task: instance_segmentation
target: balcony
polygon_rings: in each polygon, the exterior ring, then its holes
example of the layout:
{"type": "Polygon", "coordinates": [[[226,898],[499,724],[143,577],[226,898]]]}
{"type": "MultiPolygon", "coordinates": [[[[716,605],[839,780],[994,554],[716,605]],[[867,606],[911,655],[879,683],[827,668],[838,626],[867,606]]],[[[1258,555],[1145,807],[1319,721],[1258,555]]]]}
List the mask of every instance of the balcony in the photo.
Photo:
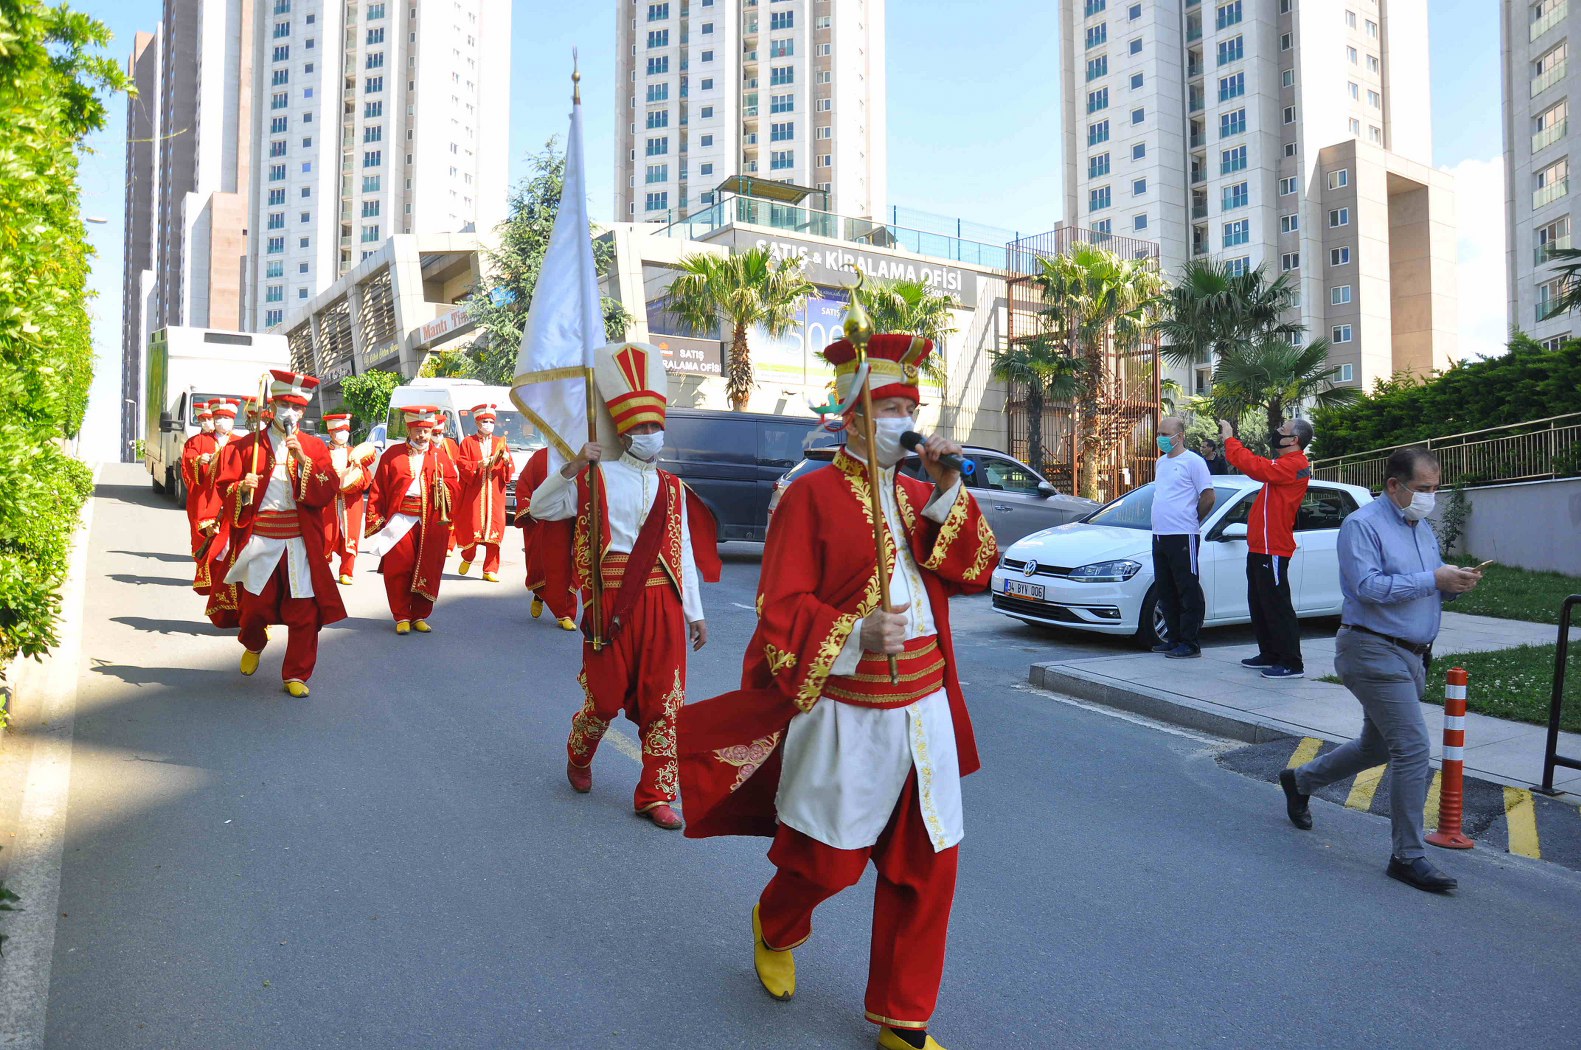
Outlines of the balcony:
{"type": "Polygon", "coordinates": [[[1567,119],[1560,119],[1549,126],[1538,131],[1532,136],[1532,150],[1534,154],[1563,138],[1567,130],[1567,119]]]}
{"type": "Polygon", "coordinates": [[[1530,25],[1530,41],[1535,42],[1546,32],[1562,22],[1566,17],[1568,4],[1562,0],[1551,8],[1546,14],[1530,25]]]}
{"type": "Polygon", "coordinates": [[[1200,40],[1202,36],[1202,29],[1200,24],[1188,26],[1186,37],[1188,43],[1200,40]]]}
{"type": "Polygon", "coordinates": [[[1571,238],[1567,235],[1536,246],[1533,250],[1534,266],[1540,266],[1551,260],[1553,250],[1570,249],[1572,245],[1571,238]]]}
{"type": "Polygon", "coordinates": [[[1568,191],[1568,177],[1563,177],[1550,184],[1540,187],[1534,191],[1532,206],[1534,210],[1544,206],[1567,195],[1568,191]]]}
{"type": "Polygon", "coordinates": [[[1188,140],[1190,148],[1196,149],[1205,147],[1207,139],[1205,132],[1195,132],[1190,135],[1188,140]]]}
{"type": "Polygon", "coordinates": [[[1189,96],[1189,101],[1188,112],[1194,114],[1202,112],[1205,105],[1205,97],[1203,93],[1193,92],[1189,96]]]}
{"type": "Polygon", "coordinates": [[[1191,217],[1194,219],[1206,219],[1208,211],[1207,204],[1203,204],[1194,204],[1191,208],[1191,217]]]}
{"type": "Polygon", "coordinates": [[[1533,98],[1555,84],[1563,80],[1567,71],[1567,61],[1561,61],[1556,63],[1547,70],[1532,79],[1530,86],[1530,93],[1533,98]]]}

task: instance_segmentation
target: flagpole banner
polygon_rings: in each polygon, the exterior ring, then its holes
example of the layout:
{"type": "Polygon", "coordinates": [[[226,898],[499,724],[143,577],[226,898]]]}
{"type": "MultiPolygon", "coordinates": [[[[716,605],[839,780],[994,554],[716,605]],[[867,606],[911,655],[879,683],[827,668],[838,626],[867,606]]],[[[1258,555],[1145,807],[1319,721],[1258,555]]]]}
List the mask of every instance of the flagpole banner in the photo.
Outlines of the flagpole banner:
{"type": "Polygon", "coordinates": [[[561,200],[523,331],[511,393],[512,401],[539,429],[547,443],[565,459],[572,459],[589,436],[588,403],[601,404],[589,395],[596,349],[606,343],[596,264],[592,249],[585,179],[581,106],[576,100],[571,115],[561,200]]]}

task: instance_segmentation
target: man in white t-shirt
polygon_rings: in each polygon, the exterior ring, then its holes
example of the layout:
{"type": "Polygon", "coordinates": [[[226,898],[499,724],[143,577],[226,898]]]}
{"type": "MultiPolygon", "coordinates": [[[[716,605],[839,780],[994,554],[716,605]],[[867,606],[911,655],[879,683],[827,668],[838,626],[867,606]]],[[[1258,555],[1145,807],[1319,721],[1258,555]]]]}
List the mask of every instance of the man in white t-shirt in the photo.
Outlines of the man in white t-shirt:
{"type": "Polygon", "coordinates": [[[1157,462],[1151,516],[1152,545],[1156,599],[1165,619],[1166,631],[1153,651],[1172,659],[1201,657],[1198,638],[1206,607],[1199,577],[1200,525],[1216,503],[1209,470],[1204,458],[1186,448],[1183,421],[1173,415],[1160,420],[1157,442],[1162,455],[1157,462]]]}

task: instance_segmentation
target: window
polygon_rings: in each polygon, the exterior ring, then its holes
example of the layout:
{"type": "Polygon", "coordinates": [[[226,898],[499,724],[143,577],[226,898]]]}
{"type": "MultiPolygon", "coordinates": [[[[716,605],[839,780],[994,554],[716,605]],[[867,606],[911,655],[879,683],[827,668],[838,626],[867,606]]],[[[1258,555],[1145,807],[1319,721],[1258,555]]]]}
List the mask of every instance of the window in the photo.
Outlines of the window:
{"type": "Polygon", "coordinates": [[[1138,38],[1129,41],[1129,54],[1133,55],[1138,55],[1142,53],[1143,47],[1142,39],[1138,38]]]}
{"type": "Polygon", "coordinates": [[[270,143],[269,156],[273,158],[285,156],[287,148],[286,142],[282,140],[278,140],[270,143]]]}
{"type": "Polygon", "coordinates": [[[770,67],[770,86],[781,86],[794,84],[795,80],[794,74],[795,66],[770,67]]]}
{"type": "Polygon", "coordinates": [[[1368,53],[1366,63],[1368,71],[1375,74],[1380,73],[1381,69],[1380,61],[1378,57],[1368,53]]]}
{"type": "Polygon", "coordinates": [[[784,170],[794,167],[794,150],[779,150],[770,152],[770,170],[784,170]]]}
{"type": "Polygon", "coordinates": [[[272,230],[283,229],[285,222],[285,217],[283,212],[270,212],[267,217],[266,229],[272,230]]]}
{"type": "Polygon", "coordinates": [[[1142,15],[1142,5],[1139,3],[1130,5],[1128,12],[1128,20],[1133,21],[1139,20],[1142,15]]]}
{"type": "Polygon", "coordinates": [[[817,161],[818,166],[823,167],[831,167],[833,159],[831,154],[823,154],[818,156],[817,161]]]}
{"type": "Polygon", "coordinates": [[[1279,221],[1281,233],[1291,233],[1298,232],[1299,228],[1299,219],[1298,215],[1294,213],[1281,215],[1279,221]]]}
{"type": "Polygon", "coordinates": [[[1330,254],[1330,266],[1335,267],[1349,264],[1351,260],[1351,253],[1349,245],[1331,249],[1330,254]]]}
{"type": "Polygon", "coordinates": [[[268,190],[267,204],[270,206],[280,206],[284,205],[286,197],[286,192],[284,188],[278,188],[268,190]]]}
{"type": "Polygon", "coordinates": [[[1281,256],[1281,272],[1288,272],[1299,268],[1299,253],[1283,253],[1281,256]]]}
{"type": "Polygon", "coordinates": [[[702,35],[712,35],[715,31],[715,24],[711,22],[703,23],[702,28],[702,35]]]}
{"type": "Polygon", "coordinates": [[[382,68],[384,64],[384,52],[374,52],[367,55],[365,59],[365,69],[375,69],[382,68]]]}
{"type": "Polygon", "coordinates": [[[283,278],[283,262],[279,261],[267,262],[265,274],[266,279],[283,278]]]}
{"type": "Polygon", "coordinates": [[[1091,81],[1107,75],[1108,69],[1107,55],[1101,55],[1086,61],[1086,81],[1091,81]]]}
{"type": "Polygon", "coordinates": [[[779,40],[771,40],[769,47],[769,58],[775,58],[790,57],[794,55],[794,38],[786,38],[779,40]]]}
{"type": "Polygon", "coordinates": [[[1222,230],[1222,246],[1226,248],[1249,243],[1250,221],[1244,219],[1238,221],[1224,224],[1222,230]]]}
{"type": "Polygon", "coordinates": [[[1110,206],[1112,196],[1110,188],[1106,186],[1089,190],[1089,211],[1096,211],[1105,209],[1110,206]]]}
{"type": "Polygon", "coordinates": [[[1244,107],[1227,113],[1221,114],[1220,119],[1220,138],[1229,137],[1233,135],[1245,133],[1246,129],[1246,111],[1244,107]]]}
{"type": "Polygon", "coordinates": [[[712,163],[704,163],[700,165],[700,171],[702,176],[709,176],[713,174],[714,166],[712,163]]]}
{"type": "Polygon", "coordinates": [[[647,48],[651,49],[658,48],[667,47],[669,43],[669,29],[663,29],[649,32],[647,36],[647,48]]]}
{"type": "Polygon", "coordinates": [[[1227,77],[1223,77],[1218,80],[1218,98],[1221,103],[1245,95],[1245,75],[1243,71],[1227,77]]]}
{"type": "Polygon", "coordinates": [[[650,3],[647,9],[647,20],[651,22],[665,19],[669,17],[670,6],[669,3],[650,3]]]}
{"type": "Polygon", "coordinates": [[[1131,112],[1131,122],[1132,126],[1140,125],[1145,122],[1145,108],[1134,108],[1131,112]]]}
{"type": "Polygon", "coordinates": [[[1226,273],[1232,277],[1244,277],[1250,270],[1250,258],[1246,256],[1240,256],[1226,260],[1226,273]]]}
{"type": "Polygon", "coordinates": [[[791,94],[782,94],[780,95],[771,95],[770,113],[785,113],[794,111],[795,96],[791,94]]]}
{"type": "Polygon", "coordinates": [[[1112,220],[1107,218],[1092,222],[1092,228],[1095,233],[1103,235],[1110,235],[1112,227],[1112,220]]]}
{"type": "Polygon", "coordinates": [[[1281,76],[1281,86],[1285,88],[1290,88],[1294,86],[1295,80],[1295,74],[1293,69],[1283,69],[1281,76]]]}
{"type": "Polygon", "coordinates": [[[1244,54],[1244,42],[1242,36],[1237,35],[1227,40],[1220,41],[1217,46],[1217,65],[1222,66],[1242,59],[1244,54]]]}
{"type": "Polygon", "coordinates": [[[377,118],[382,116],[383,112],[383,105],[382,100],[365,102],[364,111],[364,118],[377,118]]]}
{"type": "Polygon", "coordinates": [[[1293,158],[1297,156],[1297,148],[1295,142],[1289,142],[1284,144],[1283,149],[1283,155],[1287,158],[1293,158]]]}
{"type": "Polygon", "coordinates": [[[1285,125],[1293,124],[1296,119],[1296,108],[1293,106],[1288,106],[1283,108],[1282,118],[1285,125]]]}
{"type": "Polygon", "coordinates": [[[1359,64],[1359,54],[1356,48],[1347,46],[1346,50],[1348,62],[1353,65],[1359,64]]]}
{"type": "Polygon", "coordinates": [[[384,35],[385,31],[383,27],[371,28],[366,31],[366,44],[370,45],[381,44],[384,42],[384,35]]]}
{"type": "Polygon", "coordinates": [[[379,240],[380,227],[376,224],[368,224],[361,227],[361,243],[373,243],[379,240]]]}
{"type": "Polygon", "coordinates": [[[1087,126],[1087,144],[1091,146],[1108,141],[1110,136],[1109,120],[1104,120],[1087,126]]]}
{"type": "Polygon", "coordinates": [[[668,210],[668,191],[648,192],[645,197],[645,211],[650,212],[668,210]]]}
{"type": "Polygon", "coordinates": [[[1370,108],[1381,109],[1381,93],[1375,90],[1369,89],[1367,93],[1367,101],[1370,108]]]}
{"type": "Polygon", "coordinates": [[[669,127],[669,110],[655,110],[647,113],[646,118],[646,128],[650,130],[669,127]]]}
{"type": "Polygon", "coordinates": [[[1088,92],[1086,102],[1088,114],[1107,108],[1108,104],[1108,88],[1104,88],[1094,91],[1088,92]]]}
{"type": "Polygon", "coordinates": [[[700,91],[708,91],[714,89],[714,80],[711,78],[702,78],[700,85],[700,91]]]}
{"type": "Polygon", "coordinates": [[[1348,124],[1349,130],[1352,135],[1359,135],[1361,130],[1360,120],[1354,118],[1350,118],[1348,124]]]}
{"type": "Polygon", "coordinates": [[[363,218],[374,217],[378,217],[380,213],[380,206],[381,202],[378,200],[367,200],[362,202],[361,214],[363,218]]]}
{"type": "Polygon", "coordinates": [[[283,86],[289,84],[289,69],[283,68],[272,70],[271,77],[271,86],[283,86]]]}
{"type": "Polygon", "coordinates": [[[655,103],[667,101],[669,97],[669,82],[660,82],[662,83],[648,85],[646,91],[646,102],[651,103],[655,103]]]}
{"type": "Polygon", "coordinates": [[[283,286],[274,285],[266,287],[265,301],[271,303],[283,301],[283,286]]]}
{"type": "Polygon", "coordinates": [[[1360,100],[1360,87],[1355,81],[1347,81],[1347,88],[1349,95],[1353,100],[1360,100]]]}
{"type": "Polygon", "coordinates": [[[1147,181],[1145,178],[1133,179],[1132,188],[1133,196],[1138,196],[1145,195],[1147,191],[1147,181]]]}
{"type": "Polygon", "coordinates": [[[669,72],[669,56],[666,55],[648,57],[646,63],[646,71],[648,76],[652,76],[665,74],[669,72]]]}
{"type": "Polygon", "coordinates": [[[1088,27],[1085,32],[1085,48],[1089,50],[1107,42],[1107,23],[1101,23],[1095,26],[1088,27]]]}
{"type": "Polygon", "coordinates": [[[668,144],[668,138],[667,137],[651,138],[647,139],[646,144],[646,156],[656,156],[667,155],[669,151],[668,144]]]}
{"type": "Polygon", "coordinates": [[[1339,366],[1337,371],[1336,382],[1343,383],[1353,382],[1354,378],[1354,365],[1346,363],[1339,366]]]}
{"type": "Polygon", "coordinates": [[[266,327],[270,327],[281,324],[283,320],[283,310],[277,309],[266,310],[266,327]]]}
{"type": "Polygon", "coordinates": [[[301,169],[302,173],[311,173],[312,169],[312,161],[302,162],[301,169]]]}
{"type": "Polygon", "coordinates": [[[382,150],[370,150],[363,153],[363,167],[367,168],[380,166],[382,162],[382,150]]]}
{"type": "Polygon", "coordinates": [[[1348,225],[1350,221],[1349,211],[1348,206],[1336,209],[1330,210],[1328,214],[1328,223],[1330,228],[1336,228],[1348,225]]]}
{"type": "Polygon", "coordinates": [[[379,192],[381,187],[381,175],[365,175],[363,178],[363,192],[368,193],[372,193],[379,192]]]}
{"type": "Polygon", "coordinates": [[[284,237],[269,237],[266,243],[266,254],[279,254],[284,252],[284,237]]]}
{"type": "Polygon", "coordinates": [[[770,141],[789,141],[794,139],[794,122],[771,123],[771,130],[770,141]]]}
{"type": "Polygon", "coordinates": [[[1352,300],[1352,286],[1347,284],[1333,287],[1331,290],[1331,305],[1342,305],[1349,304],[1352,300]]]}
{"type": "Polygon", "coordinates": [[[1331,327],[1331,337],[1330,342],[1336,344],[1353,342],[1353,326],[1349,324],[1336,325],[1331,327]]]}
{"type": "Polygon", "coordinates": [[[770,31],[776,31],[794,28],[794,11],[772,12],[770,18],[770,31]]]}
{"type": "MultiPolygon", "coordinates": [[[[715,52],[712,50],[703,50],[700,55],[700,61],[704,63],[708,63],[713,61],[715,57],[715,52]]],[[[755,78],[754,80],[754,87],[755,85],[755,78]]]]}
{"type": "Polygon", "coordinates": [[[1355,501],[1348,492],[1341,489],[1324,486],[1307,490],[1300,505],[1294,526],[1295,531],[1300,532],[1319,530],[1335,530],[1340,528],[1345,518],[1357,509],[1355,501]]]}
{"type": "Polygon", "coordinates": [[[1146,155],[1146,143],[1135,143],[1132,148],[1132,154],[1133,160],[1137,160],[1144,159],[1146,155]]]}
{"type": "Polygon", "coordinates": [[[1298,189],[1298,177],[1293,176],[1280,178],[1278,192],[1280,196],[1289,195],[1296,193],[1298,189]]]}
{"type": "Polygon", "coordinates": [[[1148,221],[1146,213],[1141,213],[1133,216],[1133,229],[1137,231],[1146,230],[1148,227],[1148,221]]]}
{"type": "Polygon", "coordinates": [[[832,139],[832,127],[828,126],[824,126],[816,129],[815,138],[822,140],[827,140],[832,139]]]}
{"type": "Polygon", "coordinates": [[[1244,207],[1249,204],[1249,190],[1247,182],[1240,182],[1223,188],[1221,192],[1221,210],[1226,211],[1244,207]]]}
{"type": "Polygon", "coordinates": [[[372,94],[382,92],[384,84],[383,76],[376,76],[365,78],[365,93],[372,94]]]}
{"type": "Polygon", "coordinates": [[[270,134],[282,134],[287,131],[288,123],[288,118],[284,116],[271,118],[270,129],[270,134]]]}
{"type": "Polygon", "coordinates": [[[826,98],[815,100],[815,112],[827,112],[832,111],[832,99],[826,98]]]}
{"type": "Polygon", "coordinates": [[[659,164],[657,165],[647,165],[645,173],[645,182],[648,184],[662,183],[668,181],[668,164],[659,164]]]}
{"type": "Polygon", "coordinates": [[[1366,20],[1365,24],[1366,34],[1369,38],[1377,39],[1379,34],[1379,24],[1372,20],[1366,20]]]}
{"type": "Polygon", "coordinates": [[[1084,17],[1091,17],[1106,10],[1106,0],[1085,0],[1084,5],[1084,17]]]}
{"type": "Polygon", "coordinates": [[[271,110],[277,110],[287,108],[289,99],[288,94],[284,92],[278,92],[271,95],[271,110]]]}
{"type": "Polygon", "coordinates": [[[1102,177],[1108,175],[1111,169],[1111,160],[1109,152],[1099,153],[1089,157],[1088,177],[1089,179],[1102,177]]]}
{"type": "Polygon", "coordinates": [[[1347,10],[1345,13],[1345,22],[1347,27],[1353,29],[1357,28],[1358,23],[1356,15],[1354,11],[1347,10]]]}
{"type": "Polygon", "coordinates": [[[1537,229],[1534,236],[1535,258],[1538,263],[1546,261],[1553,249],[1571,247],[1570,232],[1570,216],[1564,216],[1537,229]]]}
{"type": "Polygon", "coordinates": [[[1382,144],[1382,136],[1381,129],[1376,126],[1369,125],[1368,130],[1369,141],[1375,144],[1382,144]]]}
{"type": "Polygon", "coordinates": [[[700,148],[709,148],[713,146],[714,135],[709,134],[700,135],[700,148]]]}
{"type": "Polygon", "coordinates": [[[366,19],[369,21],[378,20],[385,17],[385,3],[375,3],[369,4],[366,13],[366,19]]]}
{"type": "Polygon", "coordinates": [[[711,119],[714,115],[714,108],[711,106],[703,106],[700,110],[700,119],[711,119]]]}
{"type": "Polygon", "coordinates": [[[363,140],[364,143],[382,142],[382,125],[369,125],[364,127],[363,140]]]}
{"type": "Polygon", "coordinates": [[[1144,74],[1140,72],[1132,74],[1129,81],[1131,89],[1138,90],[1144,86],[1144,74]]]}
{"type": "Polygon", "coordinates": [[[1221,175],[1228,174],[1243,170],[1247,167],[1248,157],[1247,147],[1243,145],[1233,149],[1221,151],[1221,175]]]}
{"type": "Polygon", "coordinates": [[[1242,19],[1242,0],[1231,0],[1231,2],[1222,4],[1217,8],[1215,24],[1217,30],[1222,30],[1229,26],[1240,23],[1242,19]]]}
{"type": "Polygon", "coordinates": [[[275,164],[269,166],[269,181],[283,181],[286,173],[286,169],[284,164],[275,164]]]}

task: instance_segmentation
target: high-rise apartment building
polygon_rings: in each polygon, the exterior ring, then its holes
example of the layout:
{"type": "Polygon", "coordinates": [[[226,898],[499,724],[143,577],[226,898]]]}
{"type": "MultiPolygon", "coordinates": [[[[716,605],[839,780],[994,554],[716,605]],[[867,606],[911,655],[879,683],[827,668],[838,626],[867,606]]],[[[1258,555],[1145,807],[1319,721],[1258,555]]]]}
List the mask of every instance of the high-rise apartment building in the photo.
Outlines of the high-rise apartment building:
{"type": "Polygon", "coordinates": [[[1501,30],[1502,41],[1509,324],[1555,347],[1576,330],[1571,315],[1547,319],[1562,288],[1549,253],[1555,248],[1572,248],[1572,228],[1578,220],[1576,198],[1569,193],[1569,157],[1581,155],[1581,130],[1568,127],[1568,99],[1581,96],[1581,67],[1569,68],[1568,49],[1572,32],[1581,43],[1581,10],[1564,0],[1504,0],[1501,30]]]}
{"type": "MultiPolygon", "coordinates": [[[[1295,273],[1305,339],[1328,338],[1341,383],[1365,386],[1400,369],[1421,373],[1447,365],[1455,350],[1455,237],[1451,178],[1431,167],[1427,0],[1061,0],[1067,218],[1075,226],[1158,241],[1165,275],[1176,276],[1189,258],[1209,255],[1240,273],[1262,265],[1270,277],[1295,273]]],[[[1203,364],[1186,377],[1191,392],[1206,392],[1211,367],[1203,364]]]]}
{"type": "Polygon", "coordinates": [[[275,327],[395,234],[457,232],[492,228],[506,216],[511,0],[256,0],[255,118],[252,129],[257,168],[248,213],[246,328],[275,327]]]}
{"type": "Polygon", "coordinates": [[[791,183],[823,192],[810,203],[836,213],[873,218],[884,210],[887,170],[884,0],[616,0],[618,48],[616,111],[615,219],[623,221],[663,221],[707,207],[721,181],[737,175],[791,183]]]}

